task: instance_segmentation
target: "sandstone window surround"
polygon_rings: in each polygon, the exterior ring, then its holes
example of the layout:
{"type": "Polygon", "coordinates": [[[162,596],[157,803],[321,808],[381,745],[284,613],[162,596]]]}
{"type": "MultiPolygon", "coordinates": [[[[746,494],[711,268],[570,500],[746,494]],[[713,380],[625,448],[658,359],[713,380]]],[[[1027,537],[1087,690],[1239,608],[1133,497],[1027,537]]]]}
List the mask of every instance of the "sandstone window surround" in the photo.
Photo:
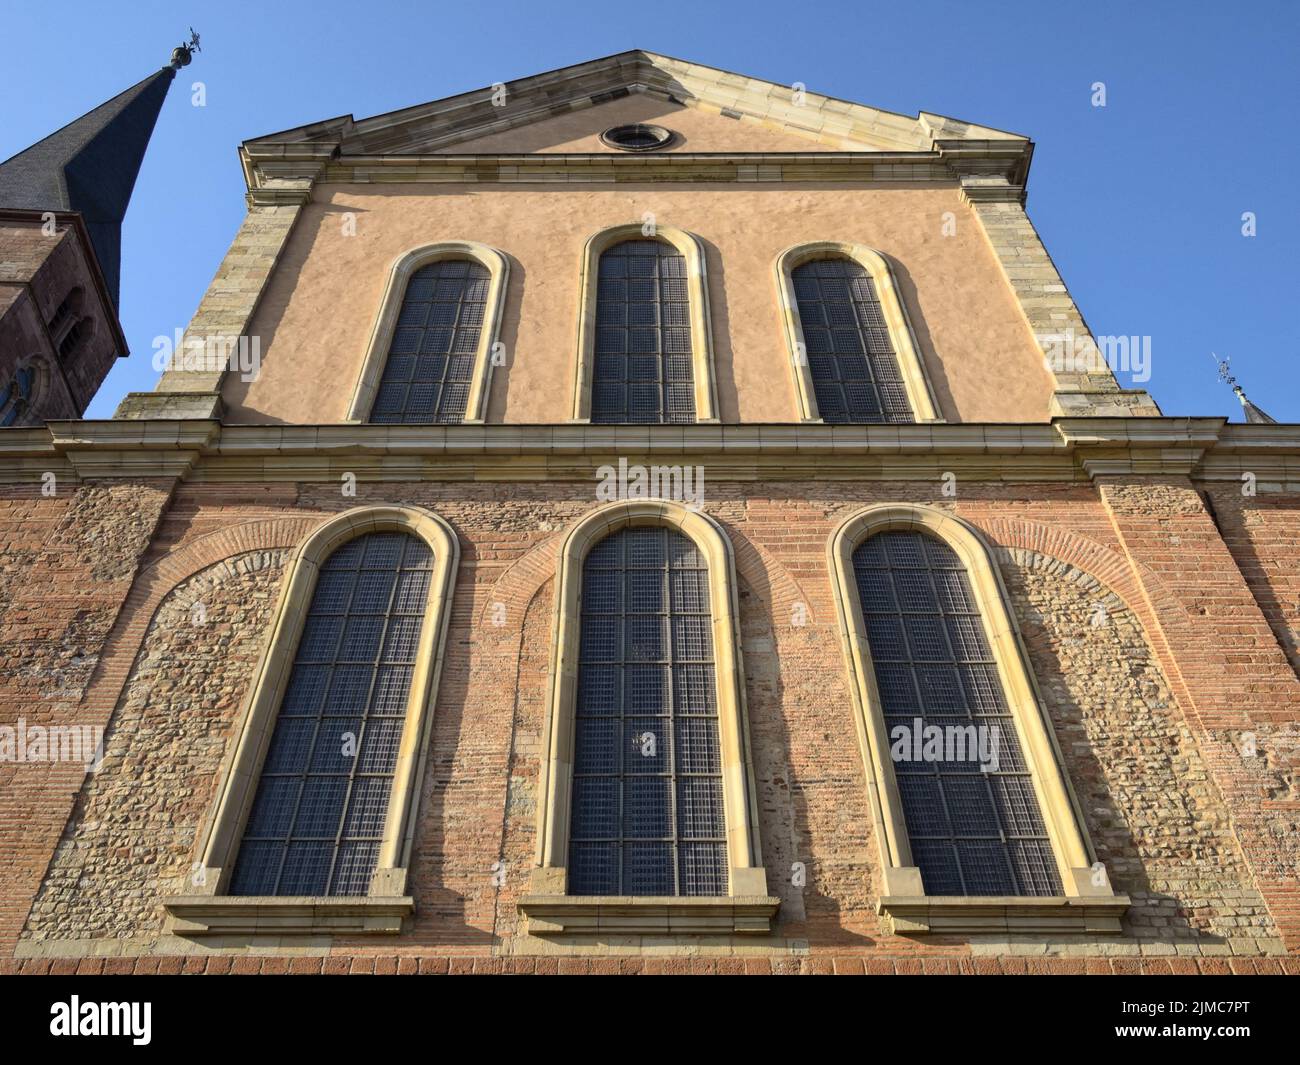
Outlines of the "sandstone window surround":
{"type": "Polygon", "coordinates": [[[207,832],[193,884],[197,893],[164,899],[169,932],[182,937],[396,933],[415,906],[407,890],[419,784],[425,759],[459,556],[458,538],[442,517],[417,507],[356,507],[326,521],[307,538],[291,559],[273,620],[269,642],[256,671],[233,751],[225,766],[214,817],[207,832]],[[377,864],[366,896],[309,897],[228,895],[236,858],[312,598],[320,567],[337,548],[360,535],[396,530],[420,537],[433,551],[432,570],[377,864]]]}
{"type": "Polygon", "coordinates": [[[609,503],[592,511],[568,532],[559,551],[547,723],[543,744],[536,853],[529,894],[518,901],[519,911],[528,918],[529,934],[727,935],[768,933],[780,901],[768,894],[757,826],[757,807],[745,703],[734,561],[728,538],[711,518],[678,504],[657,499],[609,503]],[[580,636],[581,588],[584,561],[591,548],[605,537],[629,526],[662,525],[686,535],[697,547],[707,563],[729,875],[728,894],[715,897],[659,896],[576,896],[568,894],[568,861],[580,636]]]}
{"type": "Polygon", "coordinates": [[[821,241],[792,246],[777,256],[774,266],[778,305],[781,313],[798,411],[798,421],[821,423],[792,273],[800,266],[820,259],[843,258],[860,264],[871,278],[888,330],[915,422],[943,422],[915,340],[914,334],[887,258],[880,252],[860,244],[831,241],[821,241]]]}
{"type": "Polygon", "coordinates": [[[878,890],[878,912],[887,916],[894,933],[1039,934],[1117,933],[1130,899],[1113,891],[1103,869],[1094,864],[1052,731],[1046,720],[1018,632],[1008,608],[1005,590],[984,540],[974,528],[950,513],[929,506],[880,504],[857,511],[840,524],[828,544],[829,563],[856,727],[864,759],[875,832],[880,843],[882,882],[878,890]],[[1065,893],[1060,896],[927,896],[911,850],[896,776],[889,758],[890,742],[867,637],[853,563],[854,550],[876,533],[897,529],[921,532],[949,545],[964,565],[1042,813],[1065,893]]]}
{"type": "Polygon", "coordinates": [[[584,247],[580,278],[577,338],[577,360],[570,420],[575,423],[590,423],[592,416],[592,390],[595,367],[596,328],[600,257],[608,249],[626,240],[659,240],[675,248],[685,259],[688,295],[696,424],[718,423],[718,417],[712,348],[712,327],[709,307],[705,249],[698,237],[678,228],[657,223],[632,222],[605,229],[591,236],[584,247]]]}
{"type": "Polygon", "coordinates": [[[483,424],[486,420],[495,345],[499,336],[509,278],[509,259],[503,252],[476,241],[457,240],[419,246],[404,253],[393,264],[366,350],[359,378],[350,401],[346,418],[350,423],[366,423],[374,404],[410,279],[421,268],[440,261],[467,260],[480,264],[489,271],[489,283],[483,322],[474,354],[473,367],[463,424],[483,424]]]}

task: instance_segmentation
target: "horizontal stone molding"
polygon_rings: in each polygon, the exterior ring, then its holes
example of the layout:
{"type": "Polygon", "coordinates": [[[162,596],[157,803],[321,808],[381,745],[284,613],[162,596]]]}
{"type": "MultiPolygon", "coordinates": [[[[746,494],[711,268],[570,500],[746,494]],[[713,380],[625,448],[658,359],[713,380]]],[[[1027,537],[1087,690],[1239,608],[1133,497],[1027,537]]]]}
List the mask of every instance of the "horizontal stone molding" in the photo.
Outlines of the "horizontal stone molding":
{"type": "Polygon", "coordinates": [[[767,896],[676,897],[670,896],[562,896],[528,895],[518,901],[518,911],[528,919],[528,932],[532,935],[580,934],[668,936],[691,935],[768,935],[780,904],[779,898],[767,896]]]}
{"type": "Polygon", "coordinates": [[[971,935],[984,933],[997,935],[1014,934],[1048,935],[1065,934],[1120,934],[1121,920],[1131,903],[1127,895],[1096,897],[1014,897],[1010,896],[966,897],[887,896],[878,899],[877,912],[888,919],[891,931],[898,935],[944,933],[971,935]]]}
{"type": "Polygon", "coordinates": [[[652,463],[704,462],[711,480],[936,480],[949,472],[966,481],[1087,483],[1098,476],[1171,475],[1238,481],[1246,471],[1255,474],[1260,491],[1300,491],[1300,425],[1228,425],[1223,418],[1078,418],[1039,424],[954,424],[854,425],[780,424],[662,426],[548,425],[420,425],[227,426],[213,420],[165,419],[51,422],[42,427],[0,432],[0,483],[31,483],[39,490],[44,473],[79,478],[178,476],[198,482],[334,481],[349,472],[373,481],[593,481],[596,467],[625,458],[652,463]]]}
{"type": "Polygon", "coordinates": [[[233,935],[393,935],[401,933],[403,920],[415,912],[414,900],[410,897],[346,897],[174,896],[163,901],[167,917],[165,932],[181,937],[192,938],[233,935]]]}

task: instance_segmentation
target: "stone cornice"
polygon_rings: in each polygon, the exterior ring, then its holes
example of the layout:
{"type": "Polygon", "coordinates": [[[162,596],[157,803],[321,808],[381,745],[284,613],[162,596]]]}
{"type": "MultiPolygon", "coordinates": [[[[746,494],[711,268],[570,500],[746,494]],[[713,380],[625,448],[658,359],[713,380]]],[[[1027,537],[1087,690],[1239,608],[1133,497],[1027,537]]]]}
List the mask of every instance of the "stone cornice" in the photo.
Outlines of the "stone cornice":
{"type": "Polygon", "coordinates": [[[796,424],[661,426],[516,425],[401,426],[359,425],[281,426],[222,425],[214,420],[55,421],[42,428],[0,430],[0,483],[38,483],[46,471],[79,479],[175,477],[208,482],[333,480],[349,472],[370,481],[589,481],[604,464],[703,464],[710,480],[942,480],[949,472],[966,481],[1086,483],[1096,477],[1170,476],[1233,481],[1247,471],[1273,489],[1300,490],[1300,425],[1226,425],[1223,418],[1060,418],[1049,424],[956,424],[837,426],[796,424]]]}
{"type": "Polygon", "coordinates": [[[853,184],[960,182],[967,197],[1021,200],[1032,145],[976,142],[953,149],[878,152],[706,153],[638,154],[585,153],[370,155],[339,154],[337,146],[288,142],[240,148],[250,204],[264,205],[307,203],[315,184],[427,184],[614,183],[642,182],[663,183],[841,182],[853,184]]]}

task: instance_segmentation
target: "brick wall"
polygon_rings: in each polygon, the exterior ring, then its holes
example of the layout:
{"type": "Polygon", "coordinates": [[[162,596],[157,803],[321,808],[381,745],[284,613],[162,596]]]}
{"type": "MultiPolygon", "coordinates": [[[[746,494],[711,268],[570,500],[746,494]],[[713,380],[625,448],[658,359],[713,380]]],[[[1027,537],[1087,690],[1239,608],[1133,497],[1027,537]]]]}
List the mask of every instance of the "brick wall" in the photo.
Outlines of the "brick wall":
{"type": "MultiPolygon", "coordinates": [[[[782,899],[781,923],[771,940],[695,944],[696,965],[784,970],[1017,968],[1137,970],[1167,957],[1177,969],[1267,966],[1294,942],[1293,769],[1297,682],[1247,584],[1190,485],[967,487],[957,501],[933,499],[933,485],[830,484],[710,484],[705,510],[722,524],[735,548],[759,824],[770,889],[782,899]],[[1134,903],[1121,938],[917,940],[889,935],[874,909],[878,864],[826,568],[826,540],[842,516],[869,502],[901,499],[950,506],[1001,546],[996,555],[1097,856],[1134,903]],[[1258,736],[1258,755],[1243,755],[1243,732],[1258,736]],[[807,866],[807,886],[792,886],[793,863],[807,866]],[[1267,701],[1240,699],[1263,686],[1267,701]]],[[[183,890],[215,800],[218,767],[229,750],[288,552],[324,515],[363,503],[408,503],[433,508],[457,529],[463,552],[419,811],[411,880],[419,912],[398,942],[336,941],[325,964],[483,968],[588,965],[573,950],[524,935],[515,907],[532,866],[540,750],[550,656],[554,557],[562,531],[592,506],[589,485],[367,485],[345,500],[334,484],[181,486],[168,505],[165,485],[86,486],[51,501],[20,494],[5,500],[0,577],[5,690],[12,708],[111,719],[102,766],[91,776],[6,764],[3,815],[6,864],[3,910],[18,955],[145,954],[170,966],[200,947],[163,936],[159,894],[183,890]],[[495,862],[504,863],[505,884],[492,883],[495,862]]],[[[631,943],[606,947],[637,972],[653,964],[631,943]]]]}

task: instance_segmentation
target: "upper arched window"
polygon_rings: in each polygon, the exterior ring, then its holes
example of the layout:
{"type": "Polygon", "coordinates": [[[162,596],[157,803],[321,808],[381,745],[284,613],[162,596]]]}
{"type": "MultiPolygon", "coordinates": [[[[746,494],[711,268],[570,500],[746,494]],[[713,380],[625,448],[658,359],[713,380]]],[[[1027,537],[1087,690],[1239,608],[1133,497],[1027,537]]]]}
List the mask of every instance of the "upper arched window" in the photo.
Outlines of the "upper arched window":
{"type": "Polygon", "coordinates": [[[231,895],[367,895],[378,859],[430,585],[433,553],[423,540],[406,532],[364,533],[334,550],[321,566],[235,864],[231,895]]]}
{"type": "Polygon", "coordinates": [[[827,423],[909,422],[913,420],[902,378],[871,278],[861,265],[841,257],[808,262],[793,270],[793,280],[806,347],[806,353],[820,417],[827,423]]]}
{"type": "Polygon", "coordinates": [[[370,418],[375,423],[460,423],[464,418],[483,323],[490,278],[486,266],[467,260],[442,260],[416,270],[408,283],[370,418]]]}
{"type": "Polygon", "coordinates": [[[901,423],[935,421],[938,417],[912,332],[887,260],[879,252],[854,244],[823,242],[792,247],[780,255],[776,263],[776,280],[783,310],[800,420],[838,424],[901,423]]]}
{"type": "Polygon", "coordinates": [[[922,531],[892,530],[873,535],[854,551],[853,564],[877,686],[911,849],[927,895],[1060,895],[1061,880],[1037,799],[967,573],[952,548],[922,531]]]}
{"type": "Polygon", "coordinates": [[[582,568],[580,647],[569,862],[570,892],[575,895],[725,896],[728,889],[726,834],[707,565],[692,541],[682,533],[660,526],[642,526],[614,532],[591,549],[582,568]]]}
{"type": "Polygon", "coordinates": [[[671,245],[659,240],[627,240],[604,251],[600,258],[597,302],[591,416],[592,423],[689,423],[695,421],[690,312],[685,257],[671,245]]]}
{"type": "Polygon", "coordinates": [[[605,229],[588,239],[584,252],[580,300],[577,371],[574,376],[572,419],[577,422],[613,424],[717,423],[704,246],[696,237],[680,229],[656,223],[632,223],[605,229]]]}
{"type": "Polygon", "coordinates": [[[348,409],[348,420],[387,424],[482,423],[486,418],[492,367],[504,361],[504,350],[498,338],[509,270],[507,258],[499,251],[476,242],[456,241],[419,247],[401,256],[394,264],[358,382],[348,409]]]}

